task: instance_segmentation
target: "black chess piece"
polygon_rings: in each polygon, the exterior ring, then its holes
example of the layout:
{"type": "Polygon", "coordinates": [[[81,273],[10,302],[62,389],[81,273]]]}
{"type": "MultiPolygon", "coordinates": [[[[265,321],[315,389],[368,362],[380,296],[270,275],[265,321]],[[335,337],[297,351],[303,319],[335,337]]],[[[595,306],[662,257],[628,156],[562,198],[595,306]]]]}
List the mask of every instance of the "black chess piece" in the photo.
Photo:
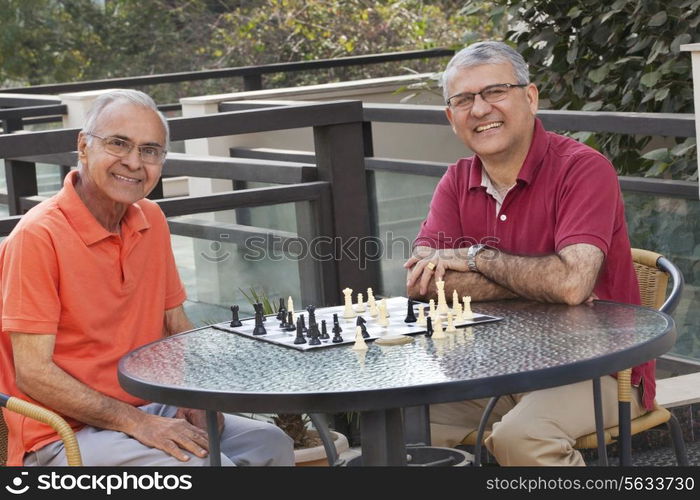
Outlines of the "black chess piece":
{"type": "Polygon", "coordinates": [[[293,331],[296,329],[293,318],[293,313],[290,311],[288,311],[287,316],[287,323],[286,321],[287,326],[283,329],[286,331],[293,331]]]}
{"type": "Polygon", "coordinates": [[[413,309],[414,303],[413,301],[410,297],[408,300],[407,310],[407,314],[405,319],[405,323],[415,323],[417,320],[413,309]]]}
{"type": "Polygon", "coordinates": [[[339,314],[335,313],[333,315],[333,325],[334,323],[333,330],[332,330],[335,334],[335,330],[337,326],[337,328],[339,333],[342,332],[342,329],[339,324],[338,315],[339,314]]]}
{"type": "Polygon", "coordinates": [[[309,327],[316,324],[315,309],[317,308],[313,305],[309,305],[306,309],[309,315],[309,327]]]}
{"type": "Polygon", "coordinates": [[[259,312],[263,322],[265,322],[267,319],[264,313],[263,304],[261,303],[256,303],[255,305],[254,303],[254,308],[257,314],[258,310],[259,312]]]}
{"type": "Polygon", "coordinates": [[[287,312],[284,302],[284,298],[280,298],[279,301],[279,305],[278,312],[276,318],[280,321],[284,323],[286,322],[287,312]]]}
{"type": "MultiPolygon", "coordinates": [[[[339,343],[343,342],[343,338],[340,334],[342,330],[339,324],[335,322],[332,330],[334,334],[332,341],[334,343],[339,343]]],[[[334,313],[334,317],[336,316],[334,313]]]]}
{"type": "Polygon", "coordinates": [[[262,307],[256,308],[255,319],[255,326],[253,331],[253,335],[264,335],[267,333],[265,328],[263,324],[264,318],[262,311],[262,307]]]}
{"type": "Polygon", "coordinates": [[[365,339],[370,337],[369,333],[368,333],[365,325],[366,321],[362,316],[358,316],[356,322],[356,326],[360,326],[361,327],[361,331],[362,337],[365,339]]]}
{"type": "Polygon", "coordinates": [[[429,316],[427,319],[426,317],[426,335],[427,337],[431,337],[433,335],[434,331],[432,324],[432,320],[429,316]]]}
{"type": "Polygon", "coordinates": [[[297,319],[296,328],[296,337],[294,341],[294,344],[302,344],[307,343],[306,339],[304,337],[302,326],[302,318],[301,316],[297,319]]]}
{"type": "Polygon", "coordinates": [[[310,340],[309,341],[309,345],[321,345],[321,342],[319,338],[320,334],[318,329],[318,325],[314,322],[313,324],[310,324],[309,328],[309,332],[308,336],[310,340]]]}
{"type": "Polygon", "coordinates": [[[308,335],[308,329],[305,323],[305,318],[303,314],[300,314],[299,317],[301,321],[302,329],[304,335],[308,335]]]}
{"type": "Polygon", "coordinates": [[[321,332],[320,339],[326,340],[330,338],[330,337],[327,331],[326,320],[322,320],[321,323],[321,332]]]}
{"type": "Polygon", "coordinates": [[[241,321],[239,319],[239,307],[238,305],[234,305],[230,307],[230,308],[232,312],[232,319],[230,323],[230,327],[241,327],[242,325],[241,321]]]}
{"type": "MultiPolygon", "coordinates": [[[[280,316],[280,323],[279,328],[282,330],[286,330],[289,325],[289,324],[287,320],[288,316],[285,309],[285,311],[279,311],[281,312],[277,315],[280,316]]],[[[294,326],[293,324],[292,327],[294,326]]]]}

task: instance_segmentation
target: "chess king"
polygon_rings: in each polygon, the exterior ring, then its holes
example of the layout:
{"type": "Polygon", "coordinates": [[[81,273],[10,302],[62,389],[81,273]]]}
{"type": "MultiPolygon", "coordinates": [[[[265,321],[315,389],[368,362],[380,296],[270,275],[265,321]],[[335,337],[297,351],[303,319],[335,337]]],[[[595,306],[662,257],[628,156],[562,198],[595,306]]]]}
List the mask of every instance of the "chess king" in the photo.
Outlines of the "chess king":
{"type": "MultiPolygon", "coordinates": [[[[517,298],[574,305],[598,298],[639,305],[639,291],[633,267],[621,193],[615,169],[603,155],[581,143],[545,130],[537,115],[539,90],[529,79],[528,65],[520,54],[504,43],[488,41],[472,44],[454,55],[441,76],[447,117],[456,136],[475,155],[457,160],[447,171],[435,189],[427,217],[418,231],[412,256],[407,262],[407,296],[420,300],[439,299],[444,292],[470,297],[474,302],[517,298]],[[444,290],[435,285],[444,280],[444,290]]],[[[590,381],[501,398],[494,414],[497,422],[485,444],[501,465],[586,465],[581,454],[571,446],[577,437],[595,431],[590,381]]],[[[453,447],[477,426],[486,402],[469,401],[432,406],[430,410],[433,444],[453,447]]],[[[652,361],[633,368],[632,418],[653,407],[655,392],[654,365],[652,361]]],[[[605,427],[617,425],[617,384],[612,375],[602,379],[605,427]]],[[[466,302],[463,314],[470,313],[466,302]]]]}
{"type": "MultiPolygon", "coordinates": [[[[135,90],[111,90],[96,99],[77,138],[78,168],[67,175],[62,190],[25,213],[11,234],[0,245],[1,306],[0,361],[0,391],[47,407],[63,416],[75,431],[85,466],[174,465],[208,465],[208,445],[204,411],[147,402],[125,392],[117,381],[117,365],[120,358],[136,347],[193,328],[182,307],[186,296],[172,253],[167,221],[157,204],[145,198],[159,181],[168,146],[168,123],[149,96],[135,90]]],[[[293,465],[292,440],[273,425],[237,416],[220,414],[222,465],[293,465]]],[[[50,426],[12,412],[4,413],[9,432],[7,465],[66,465],[65,451],[58,435],[50,426]]]]}

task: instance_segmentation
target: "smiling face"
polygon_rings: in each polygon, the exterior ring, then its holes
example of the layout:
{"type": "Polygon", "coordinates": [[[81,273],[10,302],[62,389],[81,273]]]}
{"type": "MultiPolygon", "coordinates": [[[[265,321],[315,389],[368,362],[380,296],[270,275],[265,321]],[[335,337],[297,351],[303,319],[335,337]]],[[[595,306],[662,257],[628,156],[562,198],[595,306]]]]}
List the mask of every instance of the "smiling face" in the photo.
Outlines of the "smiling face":
{"type": "MultiPolygon", "coordinates": [[[[156,185],[162,170],[162,164],[153,164],[145,163],[141,160],[138,147],[134,147],[128,155],[121,158],[107,152],[101,139],[80,132],[78,139],[78,148],[80,163],[80,177],[79,184],[76,188],[90,210],[100,219],[100,215],[114,212],[121,217],[128,206],[148,195],[156,185]]],[[[114,101],[105,107],[100,116],[92,133],[102,137],[118,137],[139,146],[151,145],[164,147],[166,143],[165,132],[160,119],[153,110],[123,101],[114,101]]]]}
{"type": "MultiPolygon", "coordinates": [[[[482,161],[486,165],[512,167],[520,161],[521,165],[530,147],[538,101],[538,91],[532,83],[522,88],[510,88],[505,99],[494,103],[486,103],[481,96],[476,96],[472,108],[465,110],[446,108],[446,113],[455,133],[482,161]]],[[[476,93],[490,85],[506,83],[518,84],[510,63],[486,64],[465,68],[456,69],[449,80],[448,88],[450,96],[464,92],[476,93]]]]}

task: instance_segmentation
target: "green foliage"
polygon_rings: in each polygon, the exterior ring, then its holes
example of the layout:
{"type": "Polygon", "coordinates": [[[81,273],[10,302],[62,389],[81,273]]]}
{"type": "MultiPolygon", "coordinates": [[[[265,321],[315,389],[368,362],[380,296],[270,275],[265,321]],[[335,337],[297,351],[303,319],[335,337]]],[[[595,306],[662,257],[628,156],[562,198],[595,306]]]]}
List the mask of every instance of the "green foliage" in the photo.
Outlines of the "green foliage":
{"type": "MultiPolygon", "coordinates": [[[[460,45],[472,39],[487,37],[492,34],[491,24],[480,19],[462,15],[459,4],[450,0],[425,1],[419,0],[181,0],[108,0],[103,7],[89,0],[0,0],[0,85],[4,87],[165,73],[347,56],[460,45]]],[[[313,72],[265,76],[265,87],[285,86],[406,73],[406,64],[416,71],[432,71],[437,63],[432,60],[313,72]]],[[[200,81],[141,88],[153,95],[158,102],[173,102],[182,96],[235,91],[241,87],[241,78],[200,81]]]]}
{"type": "Polygon", "coordinates": [[[241,292],[245,297],[248,302],[252,305],[259,303],[263,304],[263,311],[264,315],[273,314],[276,312],[265,290],[258,291],[255,287],[250,287],[249,290],[250,296],[246,292],[239,288],[241,292]]]}
{"type": "MultiPolygon", "coordinates": [[[[614,0],[571,1],[567,0],[493,0],[487,8],[477,10],[483,13],[494,12],[501,16],[508,15],[510,28],[505,38],[514,43],[530,65],[533,79],[552,109],[674,113],[691,113],[693,109],[690,55],[679,51],[679,45],[698,40],[700,19],[700,0],[614,0]]],[[[696,180],[695,139],[676,139],[676,147],[664,148],[639,155],[649,144],[650,138],[602,134],[589,134],[587,142],[611,158],[619,173],[696,180]]]]}
{"type": "MultiPolygon", "coordinates": [[[[453,2],[426,2],[419,0],[351,0],[339,1],[317,0],[262,0],[254,5],[240,8],[224,14],[218,19],[207,50],[217,66],[227,67],[343,57],[354,55],[453,46],[472,38],[490,33],[489,23],[482,23],[462,16],[453,2]]],[[[399,74],[407,71],[402,65],[408,64],[416,71],[433,71],[435,61],[413,61],[409,63],[398,63],[373,67],[340,68],[305,74],[291,73],[266,76],[266,87],[277,87],[399,74]]]]}

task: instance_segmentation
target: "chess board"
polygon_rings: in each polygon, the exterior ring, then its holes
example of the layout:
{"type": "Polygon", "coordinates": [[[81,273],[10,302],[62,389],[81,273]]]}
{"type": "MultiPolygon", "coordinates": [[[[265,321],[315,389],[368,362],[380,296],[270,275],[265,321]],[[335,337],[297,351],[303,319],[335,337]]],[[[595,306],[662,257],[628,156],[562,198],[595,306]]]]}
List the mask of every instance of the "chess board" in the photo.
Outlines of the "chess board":
{"type": "MultiPolygon", "coordinates": [[[[317,308],[314,313],[320,332],[322,320],[326,320],[328,339],[320,339],[321,345],[311,345],[307,342],[303,344],[293,344],[296,337],[296,330],[285,331],[280,328],[280,321],[276,319],[275,314],[266,316],[266,320],[263,324],[267,333],[263,335],[253,335],[255,323],[254,318],[241,319],[242,326],[238,327],[229,326],[230,321],[211,325],[215,328],[256,339],[304,351],[354,343],[357,316],[349,319],[343,318],[344,306],[340,306],[317,308]],[[332,343],[333,313],[338,314],[338,321],[342,329],[342,342],[332,343]]],[[[355,314],[363,317],[366,321],[365,327],[369,336],[365,341],[371,341],[381,337],[400,335],[409,335],[425,333],[427,329],[414,323],[405,323],[407,312],[407,297],[393,297],[386,299],[389,326],[385,327],[378,325],[377,318],[370,315],[369,310],[355,314]]],[[[455,323],[455,327],[466,327],[483,323],[497,321],[503,318],[481,314],[474,312],[473,318],[459,323],[455,323]]],[[[428,305],[420,302],[414,302],[414,312],[417,318],[419,308],[424,306],[427,317],[428,305]]],[[[298,309],[295,313],[295,319],[302,313],[305,317],[305,322],[308,329],[308,311],[298,309]]],[[[443,328],[447,327],[444,320],[443,328]]]]}

